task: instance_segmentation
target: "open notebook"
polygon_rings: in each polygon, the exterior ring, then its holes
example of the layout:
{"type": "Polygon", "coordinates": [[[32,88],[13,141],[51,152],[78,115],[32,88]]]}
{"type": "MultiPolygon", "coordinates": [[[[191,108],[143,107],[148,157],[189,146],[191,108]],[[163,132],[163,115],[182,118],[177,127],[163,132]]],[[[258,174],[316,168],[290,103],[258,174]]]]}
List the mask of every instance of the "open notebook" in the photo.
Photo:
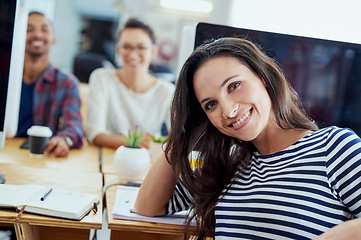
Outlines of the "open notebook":
{"type": "Polygon", "coordinates": [[[99,198],[97,194],[84,193],[78,192],[68,191],[57,189],[53,189],[49,192],[50,188],[39,185],[22,185],[0,184],[0,207],[5,208],[14,208],[19,212],[23,206],[26,205],[24,212],[34,213],[44,215],[57,217],[76,220],[80,220],[96,206],[99,202],[99,198]],[[45,196],[45,199],[41,199],[45,196]]]}
{"type": "MultiPolygon", "coordinates": [[[[187,211],[184,211],[171,215],[155,217],[149,217],[143,216],[134,212],[133,208],[136,200],[139,189],[139,187],[119,186],[118,185],[116,194],[115,201],[112,213],[114,218],[118,219],[133,220],[149,222],[158,223],[170,224],[177,225],[185,225],[185,218],[187,214],[187,211]]],[[[196,221],[192,221],[190,225],[196,225],[196,221]]]]}

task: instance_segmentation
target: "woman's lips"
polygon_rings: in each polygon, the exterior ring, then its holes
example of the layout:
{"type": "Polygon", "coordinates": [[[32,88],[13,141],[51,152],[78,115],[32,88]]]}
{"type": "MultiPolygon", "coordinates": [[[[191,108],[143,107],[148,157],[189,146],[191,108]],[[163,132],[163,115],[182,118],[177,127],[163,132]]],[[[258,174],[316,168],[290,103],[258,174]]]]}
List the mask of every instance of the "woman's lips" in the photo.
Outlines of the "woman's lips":
{"type": "Polygon", "coordinates": [[[229,126],[235,128],[239,127],[243,124],[241,123],[245,123],[246,120],[248,120],[251,114],[251,109],[245,113],[236,121],[231,123],[229,126]]]}

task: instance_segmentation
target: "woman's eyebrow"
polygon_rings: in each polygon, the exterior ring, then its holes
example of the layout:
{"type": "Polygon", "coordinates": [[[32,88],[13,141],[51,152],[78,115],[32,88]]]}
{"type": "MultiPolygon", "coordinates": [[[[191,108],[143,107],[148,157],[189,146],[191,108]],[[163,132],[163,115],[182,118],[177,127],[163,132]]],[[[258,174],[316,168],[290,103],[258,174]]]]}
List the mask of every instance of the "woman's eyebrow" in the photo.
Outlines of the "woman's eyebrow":
{"type": "Polygon", "coordinates": [[[236,75],[234,75],[225,79],[221,85],[223,88],[225,84],[226,85],[227,82],[234,78],[240,76],[238,74],[236,75]]]}
{"type": "Polygon", "coordinates": [[[204,103],[206,101],[210,100],[212,98],[207,97],[209,98],[206,98],[200,101],[200,104],[204,103]]]}
{"type": "MultiPolygon", "coordinates": [[[[227,82],[234,78],[240,76],[237,74],[232,76],[231,76],[227,78],[222,82],[221,87],[225,87],[223,86],[226,85],[227,82]]],[[[212,98],[206,98],[202,100],[201,99],[200,104],[201,104],[205,102],[206,101],[210,100],[212,98]]]]}

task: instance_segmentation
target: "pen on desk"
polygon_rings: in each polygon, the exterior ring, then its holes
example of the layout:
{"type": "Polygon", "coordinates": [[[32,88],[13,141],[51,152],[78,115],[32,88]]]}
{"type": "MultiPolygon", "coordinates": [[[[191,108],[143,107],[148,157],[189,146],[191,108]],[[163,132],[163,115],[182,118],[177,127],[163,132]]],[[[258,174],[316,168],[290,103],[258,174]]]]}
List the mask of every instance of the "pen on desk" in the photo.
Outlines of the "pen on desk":
{"type": "Polygon", "coordinates": [[[44,201],[47,196],[51,193],[52,189],[51,187],[41,198],[41,199],[39,200],[44,201]]]}

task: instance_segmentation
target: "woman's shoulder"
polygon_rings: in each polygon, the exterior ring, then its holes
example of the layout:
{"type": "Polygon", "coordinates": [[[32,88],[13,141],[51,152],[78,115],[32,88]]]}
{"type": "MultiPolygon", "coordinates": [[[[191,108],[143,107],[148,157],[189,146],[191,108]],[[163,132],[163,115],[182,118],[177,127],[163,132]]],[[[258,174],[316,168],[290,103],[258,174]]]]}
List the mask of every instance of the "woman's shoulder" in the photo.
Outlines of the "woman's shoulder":
{"type": "Polygon", "coordinates": [[[95,69],[91,74],[89,80],[90,84],[92,82],[103,82],[108,81],[115,78],[116,76],[116,69],[108,68],[97,68],[99,69],[95,69]]]}
{"type": "Polygon", "coordinates": [[[115,75],[116,73],[116,69],[112,68],[98,68],[94,70],[93,70],[90,76],[90,78],[93,76],[111,75],[115,75]]]}
{"type": "Polygon", "coordinates": [[[172,83],[164,80],[158,79],[157,78],[157,83],[156,85],[158,89],[163,90],[169,92],[173,94],[173,93],[175,90],[175,85],[172,83]]]}
{"type": "Polygon", "coordinates": [[[316,132],[322,132],[330,134],[344,133],[355,134],[355,133],[352,129],[348,128],[344,128],[336,126],[329,126],[331,127],[326,127],[319,130],[316,132]]]}
{"type": "Polygon", "coordinates": [[[330,142],[339,142],[345,139],[359,139],[359,137],[352,129],[348,128],[343,128],[335,126],[329,126],[331,127],[326,127],[319,130],[315,132],[310,136],[315,137],[321,137],[325,138],[330,142]]]}

